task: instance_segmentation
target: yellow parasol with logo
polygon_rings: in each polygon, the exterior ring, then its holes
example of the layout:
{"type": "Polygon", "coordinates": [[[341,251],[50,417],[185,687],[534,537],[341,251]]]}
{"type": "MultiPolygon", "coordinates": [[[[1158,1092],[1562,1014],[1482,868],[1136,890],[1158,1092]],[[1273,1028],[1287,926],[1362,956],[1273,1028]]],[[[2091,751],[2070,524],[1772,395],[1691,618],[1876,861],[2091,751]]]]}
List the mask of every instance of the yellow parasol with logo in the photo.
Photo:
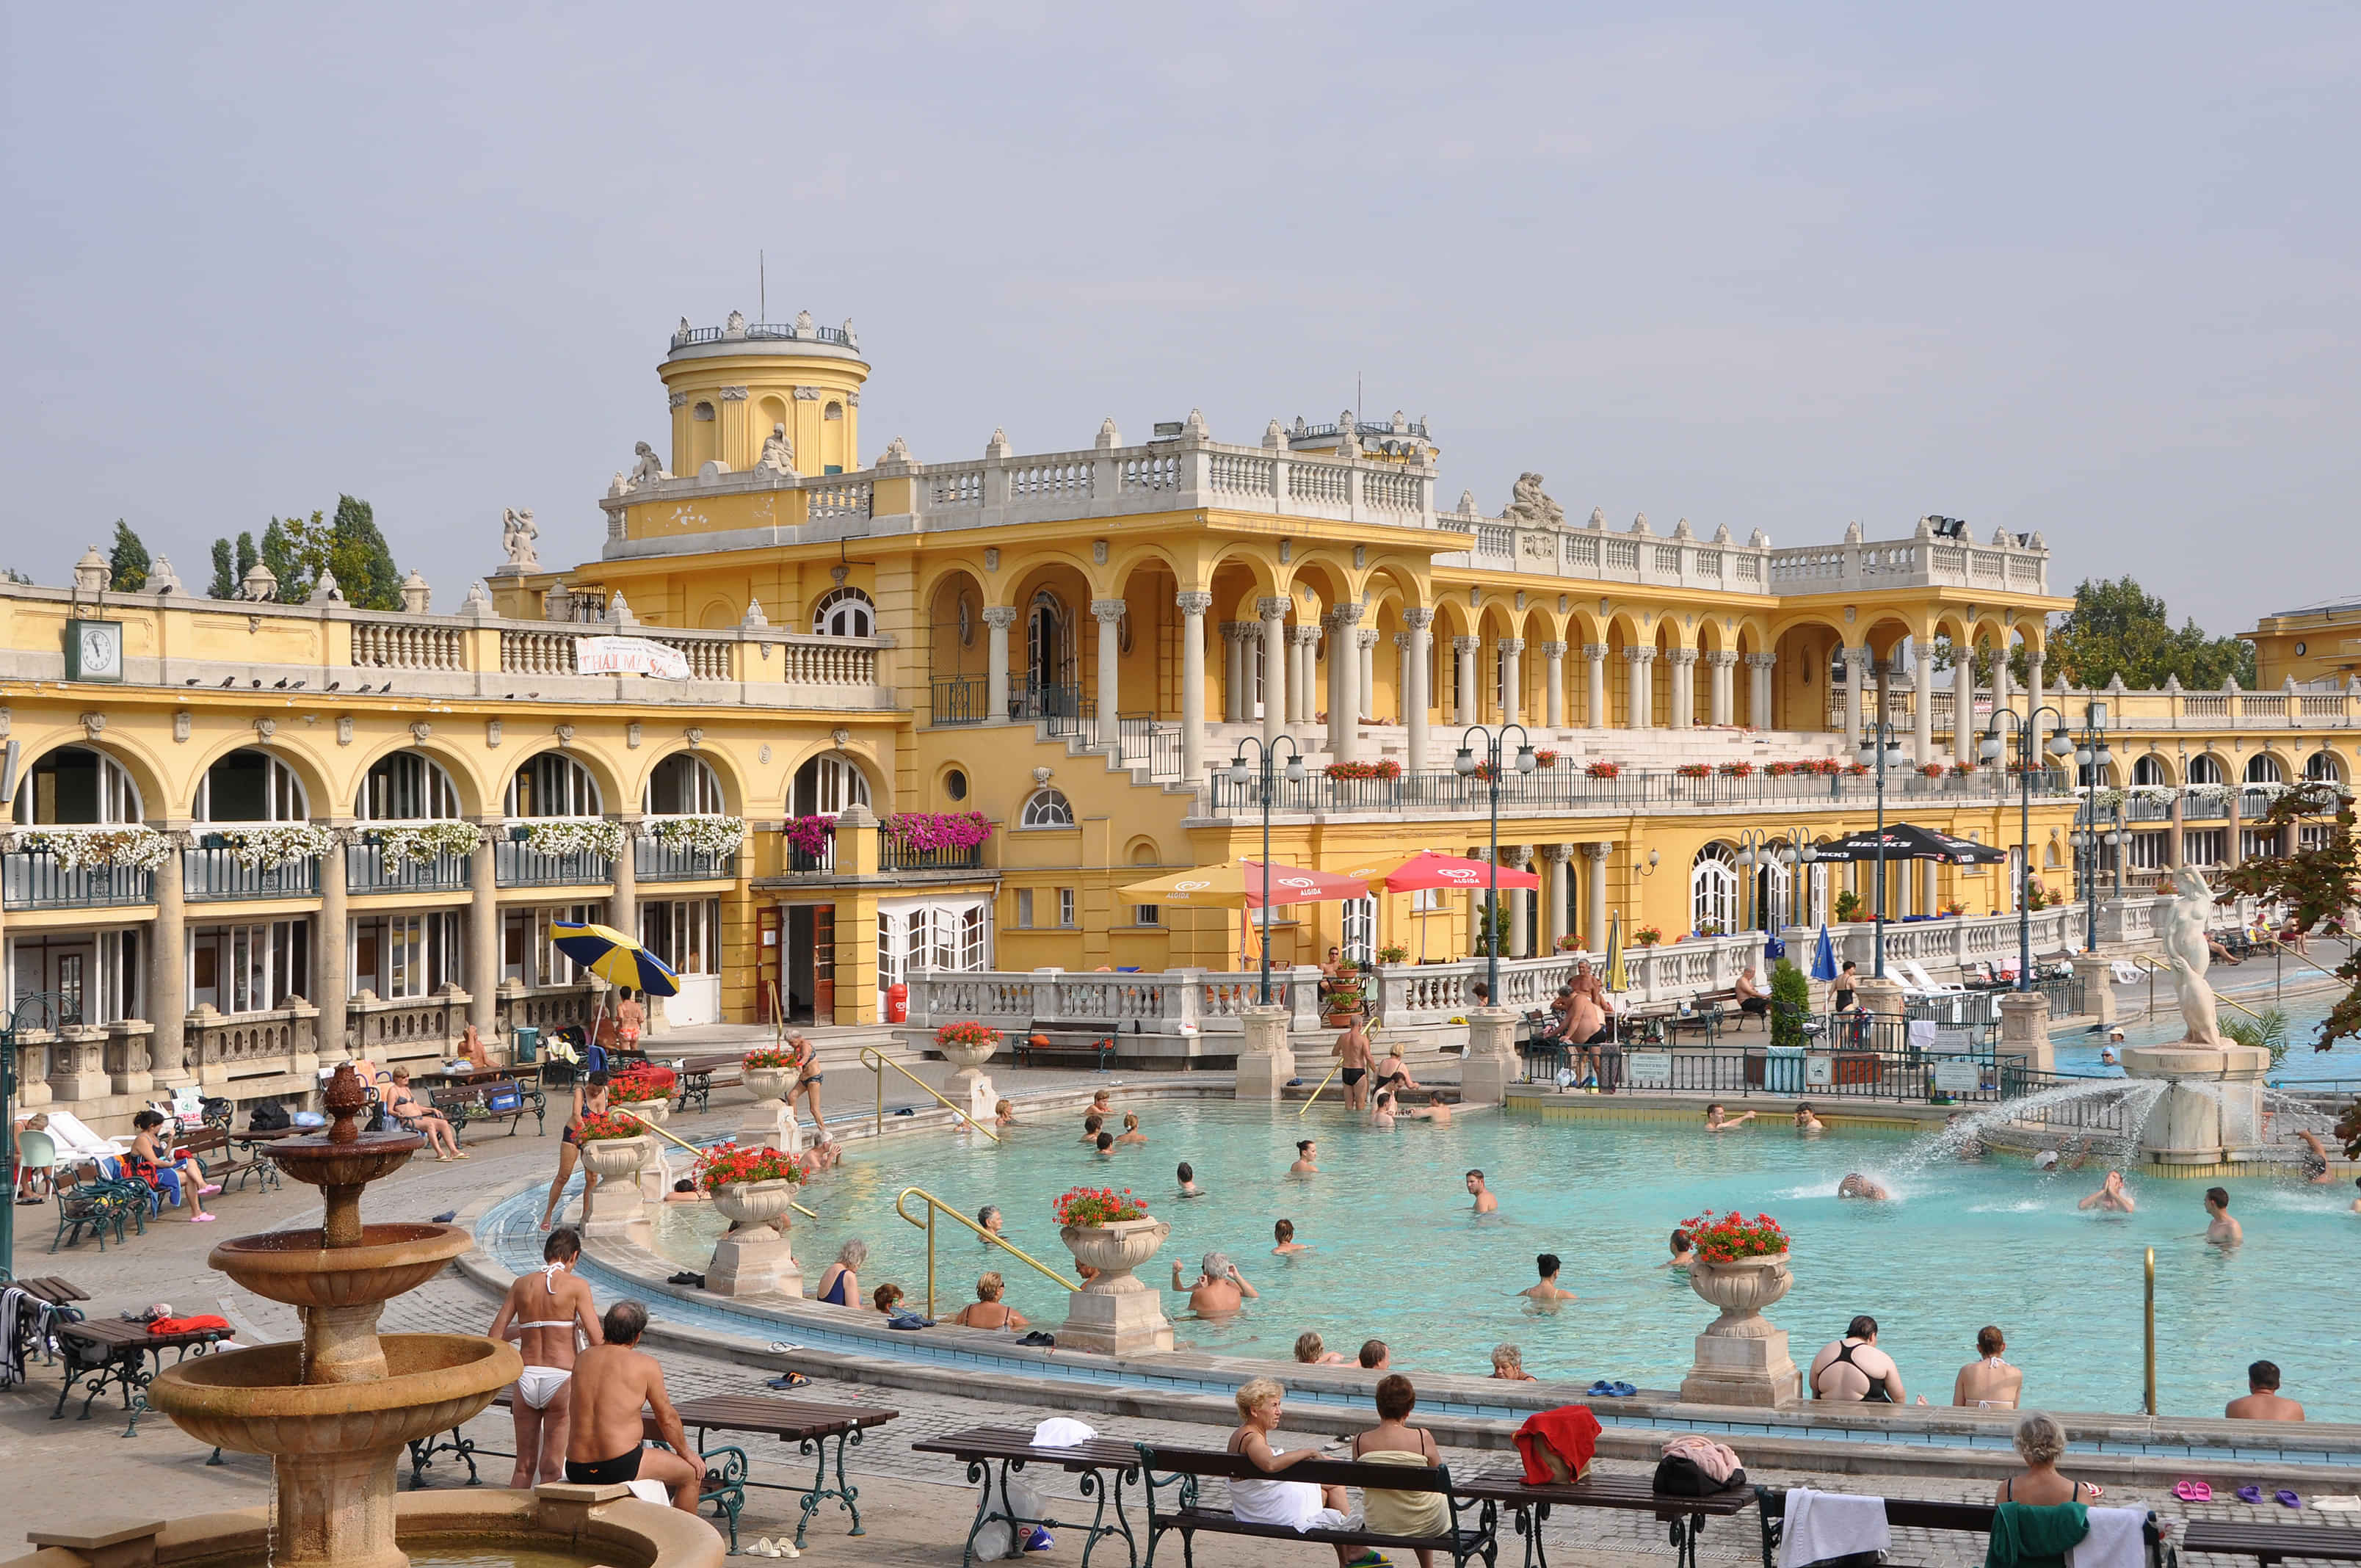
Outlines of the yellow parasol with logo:
{"type": "Polygon", "coordinates": [[[1611,917],[1603,963],[1602,986],[1609,992],[1620,993],[1628,990],[1629,984],[1618,913],[1611,917]]]}

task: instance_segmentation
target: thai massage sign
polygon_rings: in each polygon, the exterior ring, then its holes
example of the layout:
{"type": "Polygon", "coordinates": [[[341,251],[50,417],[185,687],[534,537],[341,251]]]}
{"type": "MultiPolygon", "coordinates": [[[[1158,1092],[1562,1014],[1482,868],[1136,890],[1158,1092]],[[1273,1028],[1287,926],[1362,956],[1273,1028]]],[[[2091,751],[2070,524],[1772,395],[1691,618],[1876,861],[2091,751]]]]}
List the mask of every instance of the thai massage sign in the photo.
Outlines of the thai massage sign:
{"type": "Polygon", "coordinates": [[[687,680],[690,673],[686,656],[678,650],[645,638],[599,636],[578,639],[577,644],[577,672],[585,674],[634,674],[664,680],[687,680]]]}

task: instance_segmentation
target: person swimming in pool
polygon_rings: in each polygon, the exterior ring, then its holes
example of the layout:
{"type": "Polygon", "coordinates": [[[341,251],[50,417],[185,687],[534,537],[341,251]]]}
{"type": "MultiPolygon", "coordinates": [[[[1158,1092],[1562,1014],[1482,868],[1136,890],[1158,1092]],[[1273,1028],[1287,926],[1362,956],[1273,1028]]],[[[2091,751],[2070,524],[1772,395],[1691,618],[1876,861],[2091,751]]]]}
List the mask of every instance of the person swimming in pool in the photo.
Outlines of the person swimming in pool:
{"type": "Polygon", "coordinates": [[[1735,1129],[1754,1119],[1757,1113],[1750,1110],[1732,1116],[1728,1115],[1720,1103],[1716,1102],[1708,1104],[1704,1129],[1709,1133],[1719,1133],[1735,1129]]]}
{"type": "Polygon", "coordinates": [[[2302,1164],[2306,1179],[2311,1184],[2324,1185],[2332,1182],[2328,1152],[2317,1135],[2307,1130],[2300,1130],[2290,1135],[2306,1145],[2302,1164]]]}
{"type": "Polygon", "coordinates": [[[1675,1269],[1687,1269],[1695,1263],[1696,1256],[1693,1239],[1688,1230],[1676,1228],[1670,1234],[1670,1258],[1655,1266],[1675,1269]]]}
{"type": "Polygon", "coordinates": [[[1497,1197],[1488,1190],[1484,1174],[1480,1169],[1470,1169],[1466,1173],[1465,1181],[1466,1189],[1474,1198],[1473,1212],[1480,1215],[1497,1212],[1499,1205],[1497,1197]]]}
{"type": "Polygon", "coordinates": [[[1298,1158],[1290,1168],[1290,1174],[1298,1175],[1318,1174],[1319,1168],[1316,1162],[1317,1147],[1316,1141],[1309,1138],[1297,1141],[1298,1158]]]}
{"type": "Polygon", "coordinates": [[[2136,1202],[2125,1188],[2121,1171],[2110,1169],[2106,1175],[2101,1188],[2080,1201],[2077,1208],[2083,1211],[2099,1210],[2104,1212],[2128,1213],[2136,1212],[2136,1202]]]}
{"type": "Polygon", "coordinates": [[[1860,1172],[1850,1172],[1839,1181],[1836,1195],[1841,1199],[1857,1199],[1873,1201],[1890,1201],[1892,1194],[1887,1189],[1872,1179],[1860,1172]]]}

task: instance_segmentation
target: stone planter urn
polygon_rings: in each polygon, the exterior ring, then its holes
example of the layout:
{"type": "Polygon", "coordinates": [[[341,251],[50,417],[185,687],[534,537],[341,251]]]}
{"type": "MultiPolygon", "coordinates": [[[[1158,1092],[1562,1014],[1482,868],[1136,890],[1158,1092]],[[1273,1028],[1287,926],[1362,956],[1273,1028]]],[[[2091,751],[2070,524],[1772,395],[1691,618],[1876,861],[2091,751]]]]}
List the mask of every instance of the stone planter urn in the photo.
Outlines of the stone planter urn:
{"type": "Polygon", "coordinates": [[[1000,1046],[1000,1039],[979,1045],[937,1040],[934,1048],[940,1052],[951,1068],[941,1091],[945,1099],[964,1110],[978,1122],[990,1124],[997,1097],[990,1079],[980,1070],[1000,1046]]]}
{"type": "Polygon", "coordinates": [[[804,1294],[800,1269],[792,1255],[787,1235],[798,1183],[784,1180],[729,1184],[711,1190],[714,1208],[731,1223],[731,1229],[718,1243],[706,1274],[708,1289],[730,1296],[779,1295],[800,1298],[804,1294]]]}
{"type": "Polygon", "coordinates": [[[1697,1338],[1694,1367],[1679,1389],[1683,1402],[1773,1408],[1795,1402],[1801,1398],[1801,1376],[1788,1352],[1788,1335],[1762,1316],[1762,1310],[1780,1300],[1793,1286],[1789,1253],[1721,1262],[1697,1261],[1690,1269],[1691,1287],[1700,1298],[1719,1309],[1719,1316],[1697,1338]]]}
{"type": "Polygon", "coordinates": [[[774,1147],[785,1152],[797,1152],[802,1143],[794,1110],[784,1100],[798,1076],[793,1069],[749,1067],[743,1069],[743,1082],[754,1097],[754,1103],[747,1110],[734,1140],[742,1147],[774,1147]]]}
{"type": "Polygon", "coordinates": [[[672,1106],[668,1097],[655,1100],[617,1102],[617,1111],[627,1111],[651,1124],[663,1125],[668,1121],[672,1106]]]}
{"type": "Polygon", "coordinates": [[[646,1247],[652,1241],[652,1232],[638,1173],[650,1160],[661,1161],[652,1136],[615,1139],[593,1139],[582,1144],[582,1161],[587,1173],[598,1179],[586,1196],[585,1241],[611,1240],[646,1247]]]}
{"type": "Polygon", "coordinates": [[[1069,1298],[1069,1313],[1057,1336],[1060,1348],[1117,1355],[1173,1349],[1173,1330],[1160,1310],[1160,1292],[1137,1278],[1134,1271],[1153,1257],[1171,1230],[1168,1223],[1148,1216],[1096,1226],[1065,1226],[1060,1236],[1078,1264],[1089,1266],[1098,1273],[1069,1298]]]}

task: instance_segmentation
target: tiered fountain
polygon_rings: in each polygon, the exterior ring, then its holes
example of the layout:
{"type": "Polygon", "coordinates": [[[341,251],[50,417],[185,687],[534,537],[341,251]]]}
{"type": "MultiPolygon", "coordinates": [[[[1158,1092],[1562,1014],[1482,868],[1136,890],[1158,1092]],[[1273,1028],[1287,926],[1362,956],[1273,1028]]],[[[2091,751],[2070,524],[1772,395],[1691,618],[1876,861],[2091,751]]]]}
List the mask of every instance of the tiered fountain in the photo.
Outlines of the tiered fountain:
{"type": "Polygon", "coordinates": [[[201,1442],[273,1459],[273,1506],[266,1522],[258,1510],[178,1521],[166,1537],[161,1520],[71,1534],[35,1531],[34,1541],[82,1550],[85,1560],[110,1563],[247,1563],[275,1568],[409,1568],[402,1542],[463,1541],[473,1558],[719,1568],[722,1545],[708,1526],[668,1508],[617,1498],[621,1489],[549,1486],[533,1493],[395,1493],[396,1468],[409,1441],[450,1430],[481,1411],[522,1371],[518,1352],[508,1344],[468,1334],[379,1334],[383,1303],[423,1284],[473,1245],[467,1230],[439,1223],[361,1223],[358,1204],[365,1186],[400,1168],[423,1142],[416,1135],[357,1131],[367,1094],[349,1063],[339,1069],[324,1094],[330,1130],[278,1140],[268,1152],[285,1174],[323,1189],[326,1208],[322,1227],[236,1238],[214,1248],[210,1264],[258,1295],[296,1307],[305,1324],[302,1340],[197,1356],[159,1374],[148,1392],[152,1404],[201,1442]]]}
{"type": "Polygon", "coordinates": [[[2260,1151],[2262,1080],[2271,1063],[2268,1051],[2224,1038],[2219,1027],[2215,995],[2206,978],[2210,959],[2206,931],[2215,897],[2199,871],[2184,865],[2172,873],[2177,898],[2164,922],[2162,939],[2186,1028],[2182,1041],[2125,1049],[2121,1054],[2125,1072],[2133,1079],[2161,1080],[2168,1085],[2140,1137],[2144,1154],[2156,1164],[2208,1167],[2260,1151]]]}

